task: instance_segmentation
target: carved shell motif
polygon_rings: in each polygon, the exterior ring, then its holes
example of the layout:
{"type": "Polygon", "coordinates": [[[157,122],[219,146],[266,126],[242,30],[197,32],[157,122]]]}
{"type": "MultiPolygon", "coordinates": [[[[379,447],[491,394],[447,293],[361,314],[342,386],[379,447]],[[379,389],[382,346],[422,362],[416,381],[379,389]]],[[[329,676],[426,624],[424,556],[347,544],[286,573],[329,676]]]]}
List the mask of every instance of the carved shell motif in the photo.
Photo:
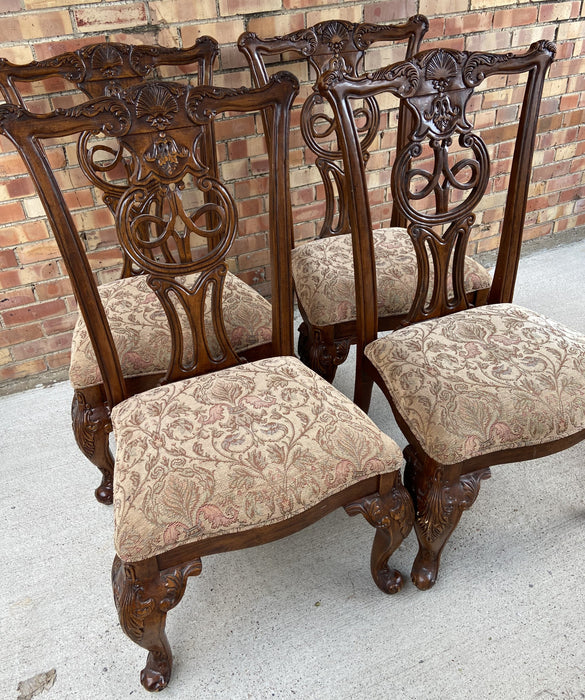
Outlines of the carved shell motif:
{"type": "Polygon", "coordinates": [[[114,78],[120,74],[123,64],[123,59],[119,52],[110,45],[105,45],[97,48],[92,57],[92,68],[101,73],[104,78],[114,78]]]}
{"type": "Polygon", "coordinates": [[[177,101],[169,89],[162,85],[158,84],[145,86],[140,92],[136,101],[136,115],[138,118],[145,116],[147,123],[162,132],[169,126],[178,110],[178,105],[177,101]]]}
{"type": "Polygon", "coordinates": [[[444,51],[440,49],[430,60],[426,68],[425,75],[426,79],[431,81],[436,90],[443,92],[448,89],[451,79],[457,75],[457,65],[453,57],[444,51]]]}
{"type": "Polygon", "coordinates": [[[322,41],[327,44],[332,52],[337,55],[343,50],[345,44],[349,38],[349,33],[346,27],[342,23],[333,21],[327,25],[322,32],[322,41]]]}

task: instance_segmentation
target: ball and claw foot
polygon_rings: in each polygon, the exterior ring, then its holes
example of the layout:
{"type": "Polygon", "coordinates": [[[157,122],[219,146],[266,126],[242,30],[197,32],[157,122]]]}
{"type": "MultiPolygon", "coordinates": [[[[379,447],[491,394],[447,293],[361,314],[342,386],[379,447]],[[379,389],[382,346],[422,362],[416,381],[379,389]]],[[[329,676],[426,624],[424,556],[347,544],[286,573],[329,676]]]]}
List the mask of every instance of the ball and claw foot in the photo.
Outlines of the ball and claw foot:
{"type": "Polygon", "coordinates": [[[168,685],[171,675],[171,663],[166,659],[162,658],[158,655],[151,652],[148,655],[146,665],[140,674],[140,680],[143,687],[150,692],[158,692],[162,690],[168,685]]]}
{"type": "Polygon", "coordinates": [[[433,553],[419,551],[412,566],[411,575],[411,579],[415,586],[420,590],[428,590],[433,587],[437,579],[440,560],[439,556],[433,556],[433,553]]]}
{"type": "Polygon", "coordinates": [[[111,505],[113,502],[113,485],[111,479],[107,480],[105,474],[101,483],[95,490],[95,496],[98,501],[99,502],[106,505],[111,505]]]}
{"type": "Polygon", "coordinates": [[[402,588],[404,584],[404,578],[398,570],[385,568],[385,570],[377,572],[375,578],[375,582],[379,589],[386,594],[394,594],[399,592],[402,588]]]}

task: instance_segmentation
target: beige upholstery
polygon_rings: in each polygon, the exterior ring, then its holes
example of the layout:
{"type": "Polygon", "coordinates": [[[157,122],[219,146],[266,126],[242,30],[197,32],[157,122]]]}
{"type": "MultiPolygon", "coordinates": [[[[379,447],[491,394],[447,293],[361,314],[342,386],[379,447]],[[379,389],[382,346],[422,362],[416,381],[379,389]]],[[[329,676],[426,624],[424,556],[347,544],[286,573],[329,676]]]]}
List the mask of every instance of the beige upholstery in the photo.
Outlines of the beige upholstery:
{"type": "Polygon", "coordinates": [[[476,456],[501,450],[545,443],[579,432],[585,423],[585,337],[536,313],[512,304],[499,304],[472,309],[449,316],[420,323],[394,332],[371,343],[364,351],[381,375],[395,401],[397,410],[411,428],[427,454],[441,464],[454,464],[476,456]]]}
{"type": "MultiPolygon", "coordinates": [[[[99,291],[121,361],[123,374],[126,378],[166,371],[169,365],[171,348],[169,325],[163,309],[154,292],[148,285],[144,275],[119,280],[100,286],[99,291]]],[[[240,352],[270,341],[272,330],[272,311],[270,303],[257,292],[234,275],[227,273],[223,299],[223,311],[227,334],[235,350],[240,352]]],[[[70,373],[70,380],[75,389],[99,384],[102,378],[85,325],[80,316],[73,334],[70,373]]],[[[209,341],[214,342],[213,332],[210,328],[209,341]]]]}
{"type": "Polygon", "coordinates": [[[294,357],[265,359],[153,389],[125,400],[111,411],[117,449],[114,479],[115,543],[118,555],[126,562],[146,559],[184,543],[282,521],[306,510],[347,487],[370,476],[399,469],[403,463],[401,453],[394,441],[382,433],[351,401],[302,364],[294,357]]]}
{"type": "MultiPolygon", "coordinates": [[[[319,327],[356,319],[355,286],[351,236],[347,234],[313,241],[292,250],[292,268],[297,296],[311,324],[319,327]]],[[[417,265],[414,247],[406,229],[394,227],[374,230],[373,234],[375,250],[379,317],[398,315],[408,312],[415,294],[417,279],[417,265]]],[[[468,256],[466,264],[465,288],[467,292],[489,287],[491,283],[490,274],[478,263],[468,256]]]]}

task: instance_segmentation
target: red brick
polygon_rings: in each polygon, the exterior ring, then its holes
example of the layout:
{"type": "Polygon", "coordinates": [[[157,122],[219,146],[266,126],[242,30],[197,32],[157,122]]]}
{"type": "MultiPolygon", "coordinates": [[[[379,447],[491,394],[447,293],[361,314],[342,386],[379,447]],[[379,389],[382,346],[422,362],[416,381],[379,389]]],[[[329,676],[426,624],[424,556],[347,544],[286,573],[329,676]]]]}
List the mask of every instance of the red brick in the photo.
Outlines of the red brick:
{"type": "Polygon", "coordinates": [[[251,253],[238,256],[238,267],[240,272],[246,270],[268,265],[270,262],[270,252],[267,248],[251,253]]]}
{"type": "Polygon", "coordinates": [[[260,250],[268,246],[268,237],[266,233],[261,233],[259,234],[250,234],[243,236],[241,235],[237,237],[230,252],[234,256],[238,256],[250,252],[260,250]]]}
{"type": "Polygon", "coordinates": [[[0,37],[10,37],[10,41],[18,41],[43,38],[41,37],[63,36],[72,33],[72,27],[67,10],[57,10],[56,11],[14,14],[0,17],[0,37]]]}
{"type": "Polygon", "coordinates": [[[78,318],[78,311],[74,311],[63,315],[50,318],[42,321],[41,326],[45,335],[50,336],[59,334],[70,331],[74,328],[78,318]]]}
{"type": "Polygon", "coordinates": [[[559,190],[572,189],[579,185],[581,180],[581,173],[571,173],[561,177],[558,176],[547,181],[546,186],[546,192],[554,192],[559,190]]]}
{"type": "Polygon", "coordinates": [[[20,155],[13,153],[9,153],[0,155],[0,177],[13,177],[19,175],[23,175],[28,172],[24,163],[20,155]]]}
{"type": "Polygon", "coordinates": [[[91,268],[95,270],[95,269],[117,265],[121,263],[122,259],[122,255],[120,249],[110,249],[106,250],[100,250],[87,255],[91,268]]]}
{"type": "Polygon", "coordinates": [[[0,292],[0,311],[4,311],[8,309],[25,306],[26,305],[35,303],[35,297],[32,288],[28,287],[24,287],[16,290],[4,291],[0,292]]]}
{"type": "Polygon", "coordinates": [[[216,138],[219,140],[227,140],[233,138],[240,138],[255,135],[255,121],[253,116],[244,116],[229,119],[219,120],[216,124],[216,138]]]}
{"type": "Polygon", "coordinates": [[[60,257],[59,249],[55,240],[51,239],[47,239],[46,241],[38,242],[17,247],[17,253],[20,263],[25,265],[29,263],[52,260],[60,257]]]}
{"type": "Polygon", "coordinates": [[[28,177],[17,178],[13,178],[7,181],[2,187],[5,191],[7,195],[7,198],[13,198],[15,199],[34,195],[36,191],[31,178],[27,176],[28,177]]]}
{"type": "Polygon", "coordinates": [[[498,10],[495,11],[493,24],[494,28],[512,28],[535,23],[538,15],[538,8],[533,6],[514,9],[498,10]]]}
{"type": "Polygon", "coordinates": [[[563,126],[567,127],[570,126],[579,126],[585,122],[585,109],[581,109],[572,111],[568,114],[564,115],[563,120],[563,126]]]}
{"type": "Polygon", "coordinates": [[[45,301],[50,299],[59,298],[72,294],[72,288],[68,277],[64,277],[62,278],[48,281],[48,282],[36,285],[35,289],[37,296],[40,301],[45,301]]]}
{"type": "Polygon", "coordinates": [[[365,4],[364,9],[364,21],[374,23],[402,23],[409,17],[416,14],[418,10],[418,4],[416,0],[395,0],[392,2],[388,2],[369,4],[365,4]]]}
{"type": "Polygon", "coordinates": [[[39,323],[33,323],[4,330],[0,330],[0,347],[6,347],[39,338],[43,336],[43,331],[39,323]]]}
{"type": "Polygon", "coordinates": [[[467,34],[471,32],[488,31],[492,30],[492,21],[494,16],[492,12],[479,12],[477,13],[467,13],[455,16],[450,16],[445,18],[445,36],[452,36],[458,34],[467,34]]]}
{"type": "Polygon", "coordinates": [[[240,199],[262,195],[268,192],[268,177],[258,177],[253,180],[242,181],[235,184],[235,191],[236,199],[240,199]]]}
{"type": "Polygon", "coordinates": [[[28,343],[22,343],[12,348],[12,353],[15,360],[18,361],[31,359],[43,356],[53,352],[62,351],[71,347],[71,332],[46,338],[42,338],[28,343]]]}
{"type": "Polygon", "coordinates": [[[7,311],[2,314],[2,318],[7,326],[22,324],[61,314],[65,312],[65,305],[63,300],[54,300],[41,303],[25,308],[7,311]]]}
{"type": "Polygon", "coordinates": [[[7,249],[9,250],[0,250],[0,269],[4,269],[14,267],[18,265],[17,259],[13,250],[7,249]]]}
{"type": "Polygon", "coordinates": [[[238,201],[237,204],[238,215],[241,221],[242,220],[250,216],[255,216],[266,211],[267,207],[267,199],[260,197],[256,197],[256,198],[238,201]]]}
{"type": "Polygon", "coordinates": [[[579,17],[580,7],[580,2],[555,2],[553,3],[544,3],[540,5],[538,19],[540,23],[562,20],[579,17]]]}
{"type": "Polygon", "coordinates": [[[323,219],[325,212],[325,204],[322,200],[309,205],[301,207],[297,207],[295,210],[295,221],[301,222],[304,221],[320,221],[323,219]]]}
{"type": "Polygon", "coordinates": [[[239,234],[244,237],[268,231],[268,214],[255,217],[251,217],[244,219],[239,222],[239,234]]]}
{"type": "Polygon", "coordinates": [[[125,5],[117,5],[109,3],[105,6],[93,6],[85,8],[77,8],[73,10],[73,15],[78,29],[83,32],[112,31],[124,27],[135,27],[147,24],[147,17],[146,8],[143,3],[137,3],[125,5]]]}
{"type": "Polygon", "coordinates": [[[567,111],[575,109],[579,106],[579,95],[575,94],[561,96],[560,102],[560,107],[561,111],[567,111]]]}
{"type": "Polygon", "coordinates": [[[59,353],[54,353],[45,358],[49,369],[57,369],[63,367],[67,367],[70,363],[70,351],[69,350],[59,353]]]}
{"type": "Polygon", "coordinates": [[[16,364],[6,366],[0,369],[0,382],[7,382],[16,379],[30,376],[34,376],[46,370],[46,364],[44,360],[39,358],[16,364]]]}
{"type": "Polygon", "coordinates": [[[18,268],[5,271],[0,271],[0,289],[9,289],[53,278],[56,275],[60,275],[56,260],[39,264],[23,266],[18,268]]]}
{"type": "Polygon", "coordinates": [[[32,241],[40,241],[49,237],[49,231],[44,221],[39,220],[35,221],[29,221],[22,224],[16,224],[0,230],[0,245],[5,246],[13,246],[22,243],[28,243],[32,241]]]}
{"type": "MultiPolygon", "coordinates": [[[[0,222],[5,223],[24,221],[25,217],[24,211],[21,202],[9,202],[7,203],[0,203],[0,222]]],[[[2,235],[2,231],[0,229],[0,236],[2,235]]]]}

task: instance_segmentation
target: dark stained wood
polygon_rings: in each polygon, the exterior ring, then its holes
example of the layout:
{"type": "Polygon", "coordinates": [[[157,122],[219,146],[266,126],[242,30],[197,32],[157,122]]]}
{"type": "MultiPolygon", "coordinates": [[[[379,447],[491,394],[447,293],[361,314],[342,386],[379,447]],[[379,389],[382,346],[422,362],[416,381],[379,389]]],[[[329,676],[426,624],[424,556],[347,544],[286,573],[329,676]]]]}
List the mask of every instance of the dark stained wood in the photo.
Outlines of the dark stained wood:
{"type": "MultiPolygon", "coordinates": [[[[279,37],[261,38],[250,32],[242,34],[237,45],[247,59],[254,85],[263,85],[268,81],[267,59],[282,55],[306,60],[316,74],[316,81],[328,71],[337,70],[355,78],[363,71],[365,56],[369,47],[380,42],[403,42],[405,58],[413,56],[418,50],[429,25],[426,17],[417,14],[404,23],[393,25],[354,23],[343,20],[327,20],[308,28],[279,37]]],[[[302,105],[301,126],[304,140],[314,154],[324,184],[326,210],[319,237],[325,238],[350,232],[349,212],[345,185],[346,181],[339,144],[339,125],[323,108],[323,97],[314,90],[302,105]],[[338,143],[333,145],[326,144],[333,135],[338,143]]],[[[337,367],[346,360],[351,345],[356,342],[357,333],[354,321],[327,326],[316,326],[311,324],[300,299],[299,308],[303,321],[299,329],[299,355],[302,361],[329,381],[333,381],[337,367]]],[[[363,124],[357,127],[359,138],[359,155],[365,163],[368,158],[368,149],[379,132],[380,112],[376,98],[372,93],[356,109],[363,124]]],[[[397,144],[401,147],[411,129],[411,115],[405,104],[399,106],[397,144]]],[[[386,317],[380,319],[380,329],[387,330],[398,327],[402,317],[386,317]]],[[[390,226],[405,226],[405,220],[400,209],[393,207],[390,226]]],[[[270,114],[265,114],[265,131],[269,133],[270,114]]]]}
{"type": "MultiPolygon", "coordinates": [[[[15,144],[30,172],[55,235],[102,373],[103,385],[76,394],[75,403],[86,420],[76,424],[76,436],[107,477],[111,476],[100,462],[95,434],[110,431],[109,410],[127,397],[161,383],[178,381],[246,361],[236,355],[223,329],[222,289],[227,257],[237,231],[234,200],[201,154],[200,139],[216,115],[226,112],[256,113],[271,110],[269,145],[269,220],[273,276],[273,347],[279,355],[293,355],[293,292],[290,262],[292,235],[288,150],[290,111],[299,83],[291,74],[277,73],[264,86],[249,90],[184,85],[176,82],[155,80],[131,85],[114,96],[99,97],[72,108],[45,114],[32,114],[20,105],[0,105],[0,132],[15,144]],[[128,156],[126,188],[117,194],[116,225],[123,248],[134,265],[140,267],[164,308],[171,332],[173,352],[167,373],[125,381],[110,329],[80,236],[44,150],[46,139],[90,133],[109,135],[128,156]],[[182,202],[183,183],[189,175],[202,196],[201,205],[187,211],[182,202]],[[204,299],[208,301],[219,351],[213,353],[207,341],[209,324],[203,321],[204,299]],[[195,350],[186,356],[180,315],[186,317],[195,350]],[[180,275],[196,275],[193,283],[183,282],[180,275]],[[214,240],[212,246],[201,245],[201,238],[214,240]],[[106,406],[108,411],[99,411],[91,406],[106,406]]],[[[200,574],[202,555],[253,546],[277,539],[302,529],[342,505],[349,514],[362,513],[376,530],[370,562],[374,582],[386,593],[396,593],[404,584],[400,573],[388,567],[388,559],[414,526],[414,508],[398,471],[364,479],[292,518],[234,534],[213,537],[171,549],[163,554],[142,561],[125,562],[116,557],[112,569],[113,592],[121,626],[129,638],[149,652],[140,681],[148,691],[159,691],[168,684],[172,669],[172,655],[165,631],[166,614],[181,601],[188,577],[200,574]]]]}
{"type": "Polygon", "coordinates": [[[410,575],[420,589],[428,589],[436,582],[441,552],[464,511],[472,506],[478,494],[481,481],[489,477],[492,465],[537,458],[563,450],[585,438],[585,431],[540,445],[502,450],[450,465],[439,464],[426,454],[378,372],[364,355],[364,348],[376,338],[381,325],[373,312],[376,292],[374,255],[367,187],[359,140],[351,107],[352,100],[388,92],[399,97],[414,115],[414,127],[396,157],[391,180],[395,207],[401,209],[416,251],[419,275],[416,295],[409,313],[402,319],[401,326],[448,315],[475,305],[463,290],[464,253],[479,203],[486,191],[490,175],[488,150],[466,111],[474,91],[491,75],[515,75],[524,80],[524,98],[520,114],[493,284],[480,303],[511,302],[519,260],[539,109],[545,76],[555,54],[555,45],[541,40],[521,54],[495,54],[480,52],[459,52],[439,48],[423,52],[411,59],[356,78],[332,69],[318,80],[319,93],[328,99],[340,124],[339,137],[347,185],[358,298],[358,366],[354,400],[367,410],[373,380],[381,387],[407,440],[405,482],[413,498],[416,514],[415,527],[420,547],[410,575]],[[417,159],[426,154],[426,166],[417,166],[417,159]]]}

